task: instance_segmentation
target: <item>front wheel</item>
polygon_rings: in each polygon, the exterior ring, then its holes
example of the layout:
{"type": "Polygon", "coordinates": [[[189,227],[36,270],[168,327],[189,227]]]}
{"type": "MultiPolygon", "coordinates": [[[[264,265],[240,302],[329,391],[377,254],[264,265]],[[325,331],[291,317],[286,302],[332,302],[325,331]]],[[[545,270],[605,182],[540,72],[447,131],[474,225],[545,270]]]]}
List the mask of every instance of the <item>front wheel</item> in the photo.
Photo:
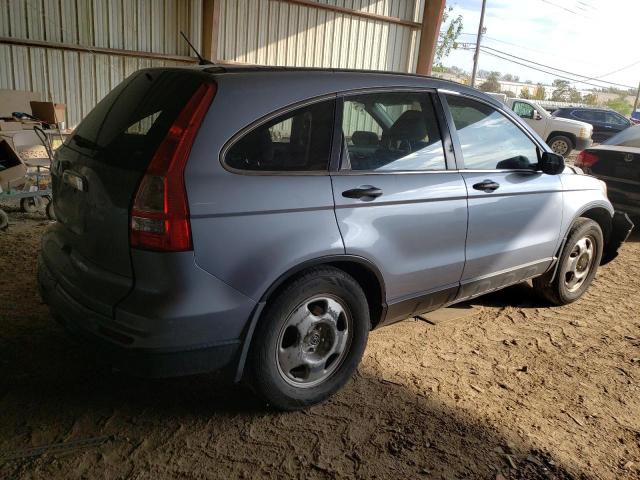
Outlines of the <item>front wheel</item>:
{"type": "Polygon", "coordinates": [[[550,273],[533,279],[533,286],[541,295],[555,305],[563,305],[571,303],[581,297],[588,288],[595,276],[602,257],[604,241],[601,228],[594,220],[579,217],[571,228],[566,244],[558,261],[559,265],[554,279],[550,283],[550,273]]]}
{"type": "Polygon", "coordinates": [[[370,324],[369,310],[365,295],[360,286],[352,277],[343,271],[332,267],[319,267],[310,270],[293,280],[269,304],[254,333],[248,363],[248,377],[252,387],[271,405],[281,410],[296,410],[324,401],[347,383],[359,364],[366,346],[370,324]]]}
{"type": "Polygon", "coordinates": [[[551,148],[554,153],[567,157],[570,154],[574,147],[573,143],[571,139],[565,136],[558,135],[549,139],[547,143],[551,148]]]}

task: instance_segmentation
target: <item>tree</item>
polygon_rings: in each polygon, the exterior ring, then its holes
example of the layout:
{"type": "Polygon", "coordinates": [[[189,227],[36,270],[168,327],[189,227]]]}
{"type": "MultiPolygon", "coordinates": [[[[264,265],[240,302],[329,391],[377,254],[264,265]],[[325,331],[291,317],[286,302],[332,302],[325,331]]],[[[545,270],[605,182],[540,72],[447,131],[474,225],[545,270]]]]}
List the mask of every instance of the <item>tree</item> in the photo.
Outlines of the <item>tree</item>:
{"type": "Polygon", "coordinates": [[[583,97],[583,102],[587,104],[588,105],[596,105],[597,103],[597,95],[593,93],[589,93],[583,97]]]}
{"type": "Polygon", "coordinates": [[[501,86],[499,82],[499,72],[491,72],[487,77],[485,81],[479,87],[480,90],[486,92],[501,92],[501,86]]]}
{"type": "Polygon", "coordinates": [[[463,26],[463,19],[461,14],[452,19],[449,18],[454,7],[450,6],[444,9],[442,20],[442,24],[445,28],[440,31],[438,38],[438,44],[435,51],[434,58],[434,64],[441,67],[443,59],[449,55],[451,51],[457,49],[459,45],[457,40],[462,32],[463,26]]]}
{"type": "Polygon", "coordinates": [[[570,85],[568,81],[560,79],[555,79],[552,84],[554,88],[551,98],[554,101],[561,101],[565,102],[570,100],[570,96],[571,94],[570,89],[570,85]]]}
{"type": "Polygon", "coordinates": [[[505,91],[500,92],[503,93],[509,98],[514,98],[516,96],[513,92],[509,90],[505,90],[505,91]]]}
{"type": "Polygon", "coordinates": [[[528,87],[523,87],[520,93],[520,98],[527,99],[528,99],[532,98],[528,87]]]}
{"type": "Polygon", "coordinates": [[[628,103],[623,94],[617,98],[610,100],[606,102],[606,106],[616,111],[626,117],[627,117],[631,114],[633,107],[628,103]]]}
{"type": "Polygon", "coordinates": [[[544,87],[541,83],[538,83],[534,92],[533,98],[539,100],[544,100],[546,97],[546,91],[544,87]]]}
{"type": "Polygon", "coordinates": [[[569,88],[569,101],[577,103],[582,102],[582,96],[580,92],[574,87],[569,88]]]}

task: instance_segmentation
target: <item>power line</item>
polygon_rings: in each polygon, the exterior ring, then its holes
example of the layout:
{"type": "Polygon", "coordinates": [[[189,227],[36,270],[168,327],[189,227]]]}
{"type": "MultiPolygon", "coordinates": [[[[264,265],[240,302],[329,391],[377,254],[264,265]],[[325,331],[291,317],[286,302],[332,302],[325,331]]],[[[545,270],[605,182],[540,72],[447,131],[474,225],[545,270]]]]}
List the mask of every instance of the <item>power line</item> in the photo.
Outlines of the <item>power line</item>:
{"type": "MultiPolygon", "coordinates": [[[[568,71],[547,65],[543,64],[521,57],[490,47],[482,46],[483,49],[488,49],[501,54],[511,57],[536,65],[549,69],[553,70],[577,77],[583,77],[586,81],[579,80],[580,82],[585,83],[590,80],[596,80],[596,77],[591,77],[573,72],[568,71]]],[[[622,87],[632,89],[636,88],[633,86],[611,82],[604,80],[597,80],[598,82],[614,86],[622,87]]]]}
{"type": "Polygon", "coordinates": [[[636,65],[640,64],[640,60],[633,62],[633,63],[621,68],[605,74],[590,78],[590,80],[599,79],[603,77],[609,76],[632,67],[636,65]]]}
{"type": "MultiPolygon", "coordinates": [[[[565,76],[546,70],[519,62],[510,58],[504,57],[495,53],[488,51],[484,50],[485,47],[481,47],[484,53],[501,59],[507,61],[544,73],[563,79],[571,81],[577,83],[588,85],[599,88],[605,88],[601,85],[598,85],[581,80],[565,76]]],[[[628,87],[634,89],[636,87],[628,87]]]]}

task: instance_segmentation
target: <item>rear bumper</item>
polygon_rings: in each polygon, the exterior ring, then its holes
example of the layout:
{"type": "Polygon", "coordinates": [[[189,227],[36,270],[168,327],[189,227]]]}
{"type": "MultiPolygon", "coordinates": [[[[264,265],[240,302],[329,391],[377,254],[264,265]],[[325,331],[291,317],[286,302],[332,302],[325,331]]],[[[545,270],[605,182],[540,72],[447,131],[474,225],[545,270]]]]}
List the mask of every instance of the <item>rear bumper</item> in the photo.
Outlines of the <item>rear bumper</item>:
{"type": "Polygon", "coordinates": [[[634,224],[626,213],[619,211],[615,211],[612,221],[612,228],[607,245],[605,247],[600,265],[605,265],[617,257],[619,249],[623,242],[627,239],[634,227],[634,224]]]}
{"type": "Polygon", "coordinates": [[[592,147],[591,146],[593,142],[591,138],[586,139],[584,138],[576,138],[576,143],[574,149],[579,151],[584,150],[590,147],[592,147]]]}
{"type": "MultiPolygon", "coordinates": [[[[46,261],[41,255],[38,264],[38,282],[41,296],[50,307],[54,317],[72,335],[93,351],[100,361],[132,375],[153,378],[179,376],[213,371],[234,374],[239,360],[243,333],[255,303],[223,284],[219,287],[223,292],[209,292],[209,299],[202,299],[197,306],[190,305],[191,312],[173,302],[170,309],[167,305],[146,303],[149,299],[139,297],[150,293],[133,291],[116,309],[115,319],[94,311],[79,302],[66,292],[47,265],[46,261]],[[146,311],[152,318],[140,316],[139,311],[146,311]]],[[[186,298],[188,302],[193,302],[193,298],[186,298]]]]}

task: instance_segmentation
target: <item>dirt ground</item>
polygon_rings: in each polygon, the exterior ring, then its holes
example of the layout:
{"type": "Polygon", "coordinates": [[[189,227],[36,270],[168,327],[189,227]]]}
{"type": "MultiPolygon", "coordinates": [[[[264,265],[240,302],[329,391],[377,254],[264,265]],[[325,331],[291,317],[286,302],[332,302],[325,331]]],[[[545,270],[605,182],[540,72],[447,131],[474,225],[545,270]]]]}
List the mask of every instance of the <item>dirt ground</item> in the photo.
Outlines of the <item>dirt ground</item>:
{"type": "Polygon", "coordinates": [[[565,308],[547,308],[526,283],[429,316],[433,324],[411,320],[372,333],[363,363],[353,381],[328,403],[302,412],[284,414],[271,411],[242,388],[221,384],[214,375],[157,381],[140,380],[111,372],[97,364],[91,353],[68,338],[38,298],[35,275],[38,241],[48,222],[37,214],[26,216],[12,211],[9,231],[0,234],[0,478],[116,478],[139,479],[178,478],[444,478],[510,479],[567,478],[640,479],[640,244],[638,235],[625,245],[619,258],[601,270],[585,298],[565,308]]]}

